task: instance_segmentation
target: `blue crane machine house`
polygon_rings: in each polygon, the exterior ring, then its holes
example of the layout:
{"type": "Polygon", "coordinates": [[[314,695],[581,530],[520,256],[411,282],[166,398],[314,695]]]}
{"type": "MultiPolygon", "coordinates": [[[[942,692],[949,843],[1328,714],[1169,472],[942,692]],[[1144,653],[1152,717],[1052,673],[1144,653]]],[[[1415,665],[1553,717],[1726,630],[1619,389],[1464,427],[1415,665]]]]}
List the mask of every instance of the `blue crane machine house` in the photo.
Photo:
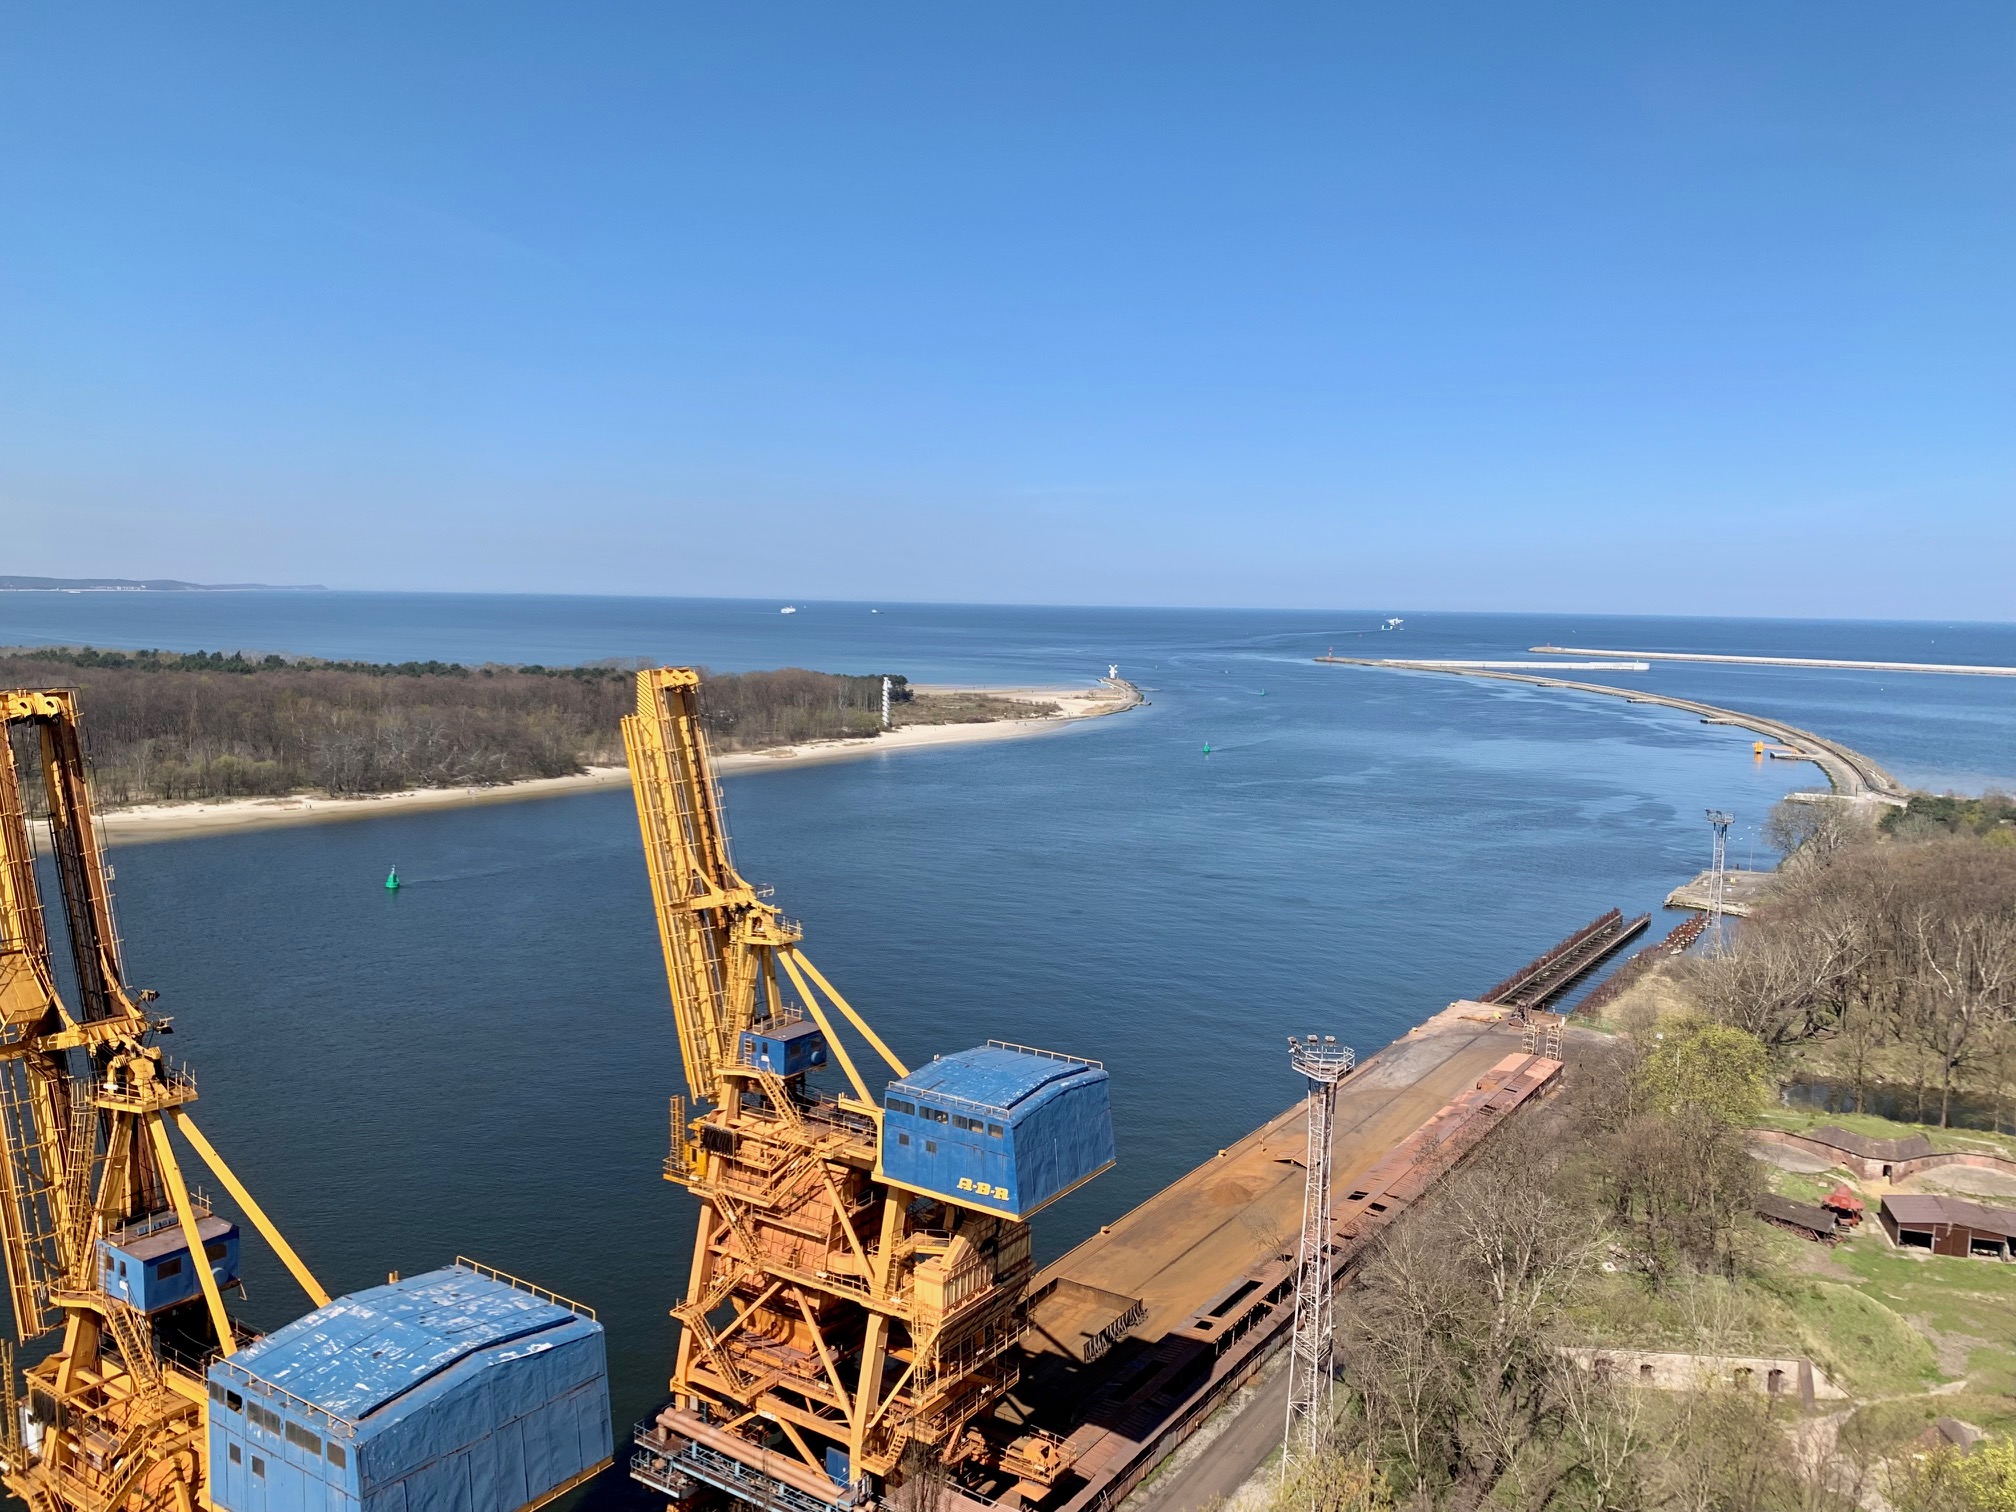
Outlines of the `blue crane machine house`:
{"type": "Polygon", "coordinates": [[[210,1493],[218,1512],[513,1512],[543,1505],[610,1463],[611,1431],[603,1329],[586,1310],[460,1260],[451,1267],[344,1296],[211,1365],[208,1372],[210,1493]]]}
{"type": "Polygon", "coordinates": [[[1115,1158],[1107,1072],[1100,1063],[991,1040],[986,1046],[942,1056],[889,1084],[885,1093],[877,1178],[966,1207],[1023,1220],[1111,1166],[1115,1158]]]}

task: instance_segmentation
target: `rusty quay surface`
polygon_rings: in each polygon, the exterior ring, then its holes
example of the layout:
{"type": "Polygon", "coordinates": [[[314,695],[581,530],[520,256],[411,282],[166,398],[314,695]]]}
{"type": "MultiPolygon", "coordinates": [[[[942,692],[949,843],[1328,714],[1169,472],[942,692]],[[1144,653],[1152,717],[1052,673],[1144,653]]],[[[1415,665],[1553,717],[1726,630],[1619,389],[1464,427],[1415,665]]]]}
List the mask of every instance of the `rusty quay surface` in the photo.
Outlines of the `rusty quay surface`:
{"type": "MultiPolygon", "coordinates": [[[[1305,1110],[1298,1103],[1057,1260],[1037,1276],[1021,1383],[999,1414],[1000,1431],[1041,1429],[1068,1441],[1075,1471],[1040,1504],[1064,1512],[1089,1512],[1114,1506],[1270,1357],[1292,1323],[1293,1256],[1301,1221],[1305,1110]]],[[[1496,1007],[1462,1001],[1367,1060],[1339,1089],[1335,1151],[1337,1268],[1349,1269],[1384,1228],[1516,1109],[1555,1081],[1560,1062],[1524,1052],[1520,1027],[1496,1007]]]]}

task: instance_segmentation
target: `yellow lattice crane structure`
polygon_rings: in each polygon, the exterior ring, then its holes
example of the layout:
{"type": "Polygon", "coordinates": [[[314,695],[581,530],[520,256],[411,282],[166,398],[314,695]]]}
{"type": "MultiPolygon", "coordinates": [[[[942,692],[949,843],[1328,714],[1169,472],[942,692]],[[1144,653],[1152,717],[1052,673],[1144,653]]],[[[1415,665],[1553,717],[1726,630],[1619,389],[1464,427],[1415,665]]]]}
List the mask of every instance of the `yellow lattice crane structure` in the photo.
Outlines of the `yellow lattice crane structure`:
{"type": "Polygon", "coordinates": [[[640,1428],[632,1475],[685,1505],[718,1493],[801,1512],[852,1506],[912,1473],[1019,1483],[1025,1496],[1039,1496],[1070,1467],[1065,1445],[1043,1434],[996,1430],[988,1417],[1014,1384],[1032,1262],[1028,1215],[1113,1163],[1106,1072],[1096,1062],[995,1042],[911,1070],[801,951],[802,931],[735,870],[705,736],[697,671],[670,667],[639,673],[636,711],[623,730],[689,1096],[673,1098],[667,1176],[698,1198],[699,1214],[666,1410],[640,1428]],[[833,1094],[813,1085],[830,1054],[845,1084],[833,1094]],[[881,1062],[857,1062],[841,1032],[844,1025],[881,1062]],[[890,1078],[879,1099],[868,1078],[890,1078]]]}
{"type": "Polygon", "coordinates": [[[54,1347],[17,1378],[12,1349],[1,1344],[0,1482],[35,1512],[186,1512],[207,1507],[205,1361],[235,1353],[241,1337],[222,1300],[237,1275],[237,1226],[212,1212],[185,1177],[169,1131],[178,1131],[319,1307],[329,1297],[197,1127],[188,1113],[197,1093],[190,1072],[166,1061],[156,1040],[169,1024],[148,1010],[154,994],[128,988],[113,918],[109,874],[95,829],[74,695],[62,690],[0,690],[0,1001],[0,1239],[17,1338],[24,1346],[55,1337],[54,1347]],[[38,767],[72,992],[63,994],[30,836],[29,807],[16,752],[38,767]]]}

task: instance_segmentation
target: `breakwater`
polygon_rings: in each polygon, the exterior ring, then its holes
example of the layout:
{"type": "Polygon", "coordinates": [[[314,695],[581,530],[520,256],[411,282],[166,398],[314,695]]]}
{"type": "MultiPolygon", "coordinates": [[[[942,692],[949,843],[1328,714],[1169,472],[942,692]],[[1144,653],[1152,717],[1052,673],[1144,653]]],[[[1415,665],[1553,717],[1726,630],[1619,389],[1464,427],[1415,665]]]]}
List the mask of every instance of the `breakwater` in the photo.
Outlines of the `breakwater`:
{"type": "Polygon", "coordinates": [[[1696,714],[1703,723],[1745,728],[1782,744],[1821,767],[1837,797],[1902,803],[1910,791],[1875,761],[1830,738],[1777,720],[1686,699],[1636,690],[1530,674],[1432,662],[1322,656],[1314,659],[1324,663],[1486,678],[1624,699],[1630,703],[1658,705],[1696,714]]]}
{"type": "Polygon", "coordinates": [[[1691,653],[1632,651],[1546,645],[1536,645],[1529,649],[1536,654],[1596,657],[1631,662],[1662,661],[1730,665],[1961,675],[2016,677],[2016,667],[1958,663],[1933,663],[1827,658],[1784,657],[1721,653],[1691,653]]]}

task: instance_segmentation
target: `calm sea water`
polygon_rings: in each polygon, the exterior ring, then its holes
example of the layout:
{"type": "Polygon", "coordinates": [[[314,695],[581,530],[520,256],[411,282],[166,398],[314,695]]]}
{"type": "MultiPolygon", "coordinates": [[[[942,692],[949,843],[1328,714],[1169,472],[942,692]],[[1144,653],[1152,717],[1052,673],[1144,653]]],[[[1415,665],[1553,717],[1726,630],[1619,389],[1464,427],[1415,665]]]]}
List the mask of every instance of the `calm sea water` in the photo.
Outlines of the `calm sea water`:
{"type": "MultiPolygon", "coordinates": [[[[1039,1219],[1040,1247],[1052,1255],[1283,1107],[1295,1094],[1282,1043],[1291,1032],[1335,1031],[1368,1053],[1458,996],[1475,993],[1606,907],[1644,911],[1707,861],[1706,806],[1738,814],[1732,860],[1765,859],[1754,828],[1784,791],[1818,782],[1814,768],[1752,761],[1749,736],[1665,711],[1504,685],[1315,665],[1313,654],[1507,655],[1539,643],[2016,664],[2016,627],[1415,615],[1399,633],[1371,632],[1382,615],[807,605],[638,600],[343,595],[0,595],[0,640],[559,663],[631,654],[731,669],[788,665],[982,683],[1082,683],[1117,661],[1153,705],[1039,739],[736,776],[726,786],[740,867],[808,925],[807,951],[909,1059],[1001,1037],[1096,1056],[1112,1068],[1120,1165],[1039,1219]]],[[[131,975],[178,1018],[173,1048],[200,1071],[203,1121],[334,1290],[354,1288],[468,1253],[595,1304],[608,1324],[619,1420],[640,1415],[661,1393],[692,1232],[688,1199],[657,1176],[667,1143],[666,1098],[682,1088],[630,800],[624,792],[127,847],[114,852],[131,975]],[[408,887],[388,896],[379,883],[395,862],[408,887]]],[[[1674,665],[1607,678],[1784,717],[1842,738],[1911,781],[1941,787],[2016,781],[2016,681],[1674,665]]],[[[282,1271],[251,1266],[252,1312],[270,1325],[300,1310],[282,1271]]]]}

